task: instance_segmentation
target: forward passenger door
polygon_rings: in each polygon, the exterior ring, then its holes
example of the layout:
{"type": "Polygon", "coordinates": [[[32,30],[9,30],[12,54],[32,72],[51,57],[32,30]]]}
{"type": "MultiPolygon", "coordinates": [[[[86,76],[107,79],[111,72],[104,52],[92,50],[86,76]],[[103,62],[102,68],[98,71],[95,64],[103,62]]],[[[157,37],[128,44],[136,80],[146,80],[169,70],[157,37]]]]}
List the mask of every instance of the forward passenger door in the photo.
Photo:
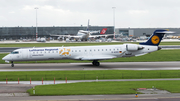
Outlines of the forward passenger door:
{"type": "Polygon", "coordinates": [[[22,58],[24,59],[28,59],[28,54],[29,56],[28,51],[29,53],[28,49],[23,49],[22,52],[22,58]]]}

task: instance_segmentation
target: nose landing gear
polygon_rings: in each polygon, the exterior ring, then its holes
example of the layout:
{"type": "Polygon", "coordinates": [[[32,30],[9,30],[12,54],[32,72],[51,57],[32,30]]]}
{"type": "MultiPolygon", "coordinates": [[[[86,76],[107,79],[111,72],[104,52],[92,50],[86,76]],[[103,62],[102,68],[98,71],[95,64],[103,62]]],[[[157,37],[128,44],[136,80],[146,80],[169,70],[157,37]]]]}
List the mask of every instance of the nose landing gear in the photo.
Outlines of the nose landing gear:
{"type": "Polygon", "coordinates": [[[11,67],[14,67],[14,64],[12,60],[11,63],[11,67]]]}
{"type": "Polygon", "coordinates": [[[96,60],[95,60],[91,63],[95,66],[99,66],[101,64],[96,60]]]}

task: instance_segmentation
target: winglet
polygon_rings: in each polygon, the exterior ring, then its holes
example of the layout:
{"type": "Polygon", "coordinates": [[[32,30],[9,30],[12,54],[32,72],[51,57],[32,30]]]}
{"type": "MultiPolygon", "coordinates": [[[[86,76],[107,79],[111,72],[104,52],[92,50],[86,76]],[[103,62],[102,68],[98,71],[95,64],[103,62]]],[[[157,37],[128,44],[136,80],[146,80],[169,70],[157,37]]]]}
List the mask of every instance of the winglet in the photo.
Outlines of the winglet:
{"type": "Polygon", "coordinates": [[[158,46],[159,45],[161,41],[164,36],[164,34],[169,33],[174,33],[174,32],[166,30],[155,30],[153,34],[149,39],[149,40],[143,43],[138,43],[141,45],[149,45],[158,46]]]}

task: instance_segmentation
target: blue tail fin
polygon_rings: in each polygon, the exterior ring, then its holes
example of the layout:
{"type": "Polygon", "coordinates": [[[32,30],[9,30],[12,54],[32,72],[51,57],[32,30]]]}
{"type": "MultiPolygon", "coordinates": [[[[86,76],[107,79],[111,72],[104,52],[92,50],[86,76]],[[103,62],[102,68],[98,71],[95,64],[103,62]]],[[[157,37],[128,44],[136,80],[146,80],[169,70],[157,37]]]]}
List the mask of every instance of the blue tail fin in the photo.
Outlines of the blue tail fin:
{"type": "Polygon", "coordinates": [[[138,43],[141,45],[149,45],[158,46],[159,45],[161,41],[164,36],[164,34],[169,33],[173,33],[171,31],[165,30],[155,30],[153,34],[152,36],[151,34],[151,36],[147,41],[143,43],[138,43]]]}

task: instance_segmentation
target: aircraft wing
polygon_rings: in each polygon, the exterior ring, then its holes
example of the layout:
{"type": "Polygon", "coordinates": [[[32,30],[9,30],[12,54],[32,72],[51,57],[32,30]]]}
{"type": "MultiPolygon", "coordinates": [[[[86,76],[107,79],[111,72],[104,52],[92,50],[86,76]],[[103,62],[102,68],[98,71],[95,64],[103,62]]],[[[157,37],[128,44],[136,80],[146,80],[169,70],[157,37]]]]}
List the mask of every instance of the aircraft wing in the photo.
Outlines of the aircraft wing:
{"type": "Polygon", "coordinates": [[[83,36],[71,36],[69,37],[76,38],[81,38],[83,36]]]}
{"type": "Polygon", "coordinates": [[[49,36],[53,36],[64,37],[70,37],[70,35],[51,35],[49,36]]]}
{"type": "Polygon", "coordinates": [[[80,60],[106,60],[116,58],[116,56],[100,56],[96,57],[92,56],[94,57],[79,57],[80,60]]]}
{"type": "Polygon", "coordinates": [[[97,31],[87,31],[82,30],[78,31],[81,33],[88,34],[99,33],[100,31],[101,30],[97,31]]]}
{"type": "MultiPolygon", "coordinates": [[[[106,56],[102,55],[104,56],[93,56],[81,57],[77,57],[73,59],[86,60],[106,60],[110,59],[117,58],[117,56],[106,56]]],[[[126,52],[125,50],[120,56],[123,56],[126,52]]]]}
{"type": "Polygon", "coordinates": [[[105,34],[103,35],[91,35],[88,37],[95,37],[106,36],[104,37],[110,36],[114,36],[114,34],[105,34]]]}
{"type": "Polygon", "coordinates": [[[63,37],[74,38],[81,38],[83,36],[78,36],[66,35],[50,35],[53,36],[63,37]]]}

